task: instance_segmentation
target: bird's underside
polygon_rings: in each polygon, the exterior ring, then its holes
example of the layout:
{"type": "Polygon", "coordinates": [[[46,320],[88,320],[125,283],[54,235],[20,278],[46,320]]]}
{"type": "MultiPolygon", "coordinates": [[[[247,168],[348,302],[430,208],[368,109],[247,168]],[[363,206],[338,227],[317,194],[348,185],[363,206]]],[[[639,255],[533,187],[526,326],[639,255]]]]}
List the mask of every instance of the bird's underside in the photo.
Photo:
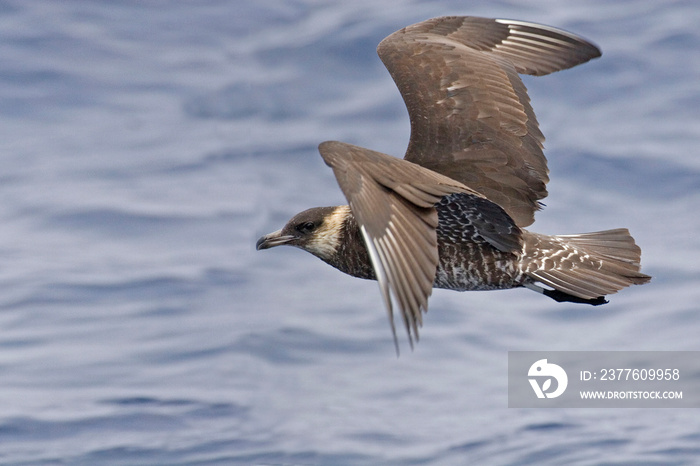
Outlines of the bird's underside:
{"type": "Polygon", "coordinates": [[[342,142],[324,142],[318,147],[323,159],[332,168],[349,206],[308,209],[294,217],[282,229],[259,239],[258,250],[284,244],[301,247],[344,272],[359,277],[377,279],[393,327],[393,304],[399,308],[411,342],[417,335],[433,286],[463,291],[527,287],[556,300],[594,304],[606,303],[604,296],[633,284],[647,283],[651,277],[640,273],[640,250],[626,229],[565,236],[542,235],[526,231],[547,192],[548,171],[542,149],[543,138],[519,74],[543,75],[578,65],[601,55],[596,47],[578,36],[550,27],[519,21],[466,17],[442,17],[418,23],[391,34],[378,45],[378,53],[396,83],[408,109],[412,134],[404,160],[342,142]]]}

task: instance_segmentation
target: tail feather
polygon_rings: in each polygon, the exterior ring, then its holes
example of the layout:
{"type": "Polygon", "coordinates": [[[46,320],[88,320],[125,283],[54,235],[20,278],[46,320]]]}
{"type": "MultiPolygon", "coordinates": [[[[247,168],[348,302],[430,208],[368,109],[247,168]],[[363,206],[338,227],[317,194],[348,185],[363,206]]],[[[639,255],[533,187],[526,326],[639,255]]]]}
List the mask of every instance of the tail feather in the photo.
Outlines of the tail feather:
{"type": "Polygon", "coordinates": [[[572,235],[557,235],[556,237],[564,241],[573,245],[577,245],[583,248],[593,248],[597,254],[610,258],[631,263],[639,266],[641,251],[630,234],[628,229],[621,228],[604,231],[572,235]]]}
{"type": "Polygon", "coordinates": [[[597,232],[574,235],[564,235],[550,236],[527,232],[523,258],[525,274],[533,280],[544,284],[564,293],[583,299],[593,299],[614,293],[630,285],[647,283],[652,277],[640,272],[641,251],[627,229],[615,229],[597,232]]]}

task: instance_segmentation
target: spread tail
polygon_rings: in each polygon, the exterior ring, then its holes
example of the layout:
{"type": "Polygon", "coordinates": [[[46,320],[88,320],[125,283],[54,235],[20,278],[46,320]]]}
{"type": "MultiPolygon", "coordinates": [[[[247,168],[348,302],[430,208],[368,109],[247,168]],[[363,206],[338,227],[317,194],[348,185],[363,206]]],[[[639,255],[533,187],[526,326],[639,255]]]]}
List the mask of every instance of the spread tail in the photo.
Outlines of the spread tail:
{"type": "Polygon", "coordinates": [[[558,301],[581,302],[596,305],[605,303],[604,296],[618,291],[631,285],[648,283],[651,277],[640,272],[640,263],[641,251],[627,229],[614,229],[604,231],[572,235],[562,235],[550,236],[526,232],[523,256],[523,272],[532,280],[524,285],[536,290],[558,301]],[[535,286],[533,282],[539,282],[553,288],[553,291],[535,286]]]}

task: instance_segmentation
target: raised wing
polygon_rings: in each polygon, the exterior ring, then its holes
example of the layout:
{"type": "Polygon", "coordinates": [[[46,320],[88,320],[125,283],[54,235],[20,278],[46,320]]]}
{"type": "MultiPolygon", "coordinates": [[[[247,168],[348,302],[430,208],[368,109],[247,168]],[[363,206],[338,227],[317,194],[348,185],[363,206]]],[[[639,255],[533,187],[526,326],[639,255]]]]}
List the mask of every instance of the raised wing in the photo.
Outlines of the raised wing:
{"type": "Polygon", "coordinates": [[[409,26],[390,35],[378,45],[378,53],[397,85],[407,106],[411,123],[411,136],[405,159],[430,169],[462,183],[499,205],[522,227],[532,223],[540,200],[547,196],[548,169],[542,149],[544,138],[539,128],[525,88],[517,73],[543,75],[575,66],[601,55],[598,48],[580,37],[558,29],[520,21],[466,17],[443,17],[429,20],[409,26]]]}
{"type": "Polygon", "coordinates": [[[368,249],[396,341],[391,298],[393,294],[400,309],[411,343],[412,337],[419,338],[418,328],[422,323],[422,311],[426,311],[428,298],[431,293],[438,263],[437,235],[438,215],[434,206],[444,196],[454,193],[464,193],[480,203],[488,202],[495,208],[481,213],[485,238],[496,247],[520,252],[520,231],[501,231],[485,224],[493,220],[494,225],[503,223],[503,218],[510,222],[505,212],[477,193],[449,178],[407,161],[356,146],[339,142],[330,141],[320,144],[319,150],[326,163],[331,167],[359,226],[368,249]]]}

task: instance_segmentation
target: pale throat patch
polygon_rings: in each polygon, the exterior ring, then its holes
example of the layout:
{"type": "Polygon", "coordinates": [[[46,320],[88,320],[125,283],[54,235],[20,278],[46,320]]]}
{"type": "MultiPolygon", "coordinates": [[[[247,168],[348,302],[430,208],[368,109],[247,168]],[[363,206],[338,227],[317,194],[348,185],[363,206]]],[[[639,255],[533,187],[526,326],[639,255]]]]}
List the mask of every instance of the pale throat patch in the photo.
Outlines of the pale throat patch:
{"type": "Polygon", "coordinates": [[[324,223],[317,229],[312,239],[309,240],[305,246],[308,251],[320,258],[328,258],[333,256],[340,245],[344,231],[344,221],[351,212],[349,205],[337,206],[334,211],[324,219],[324,223]]]}

